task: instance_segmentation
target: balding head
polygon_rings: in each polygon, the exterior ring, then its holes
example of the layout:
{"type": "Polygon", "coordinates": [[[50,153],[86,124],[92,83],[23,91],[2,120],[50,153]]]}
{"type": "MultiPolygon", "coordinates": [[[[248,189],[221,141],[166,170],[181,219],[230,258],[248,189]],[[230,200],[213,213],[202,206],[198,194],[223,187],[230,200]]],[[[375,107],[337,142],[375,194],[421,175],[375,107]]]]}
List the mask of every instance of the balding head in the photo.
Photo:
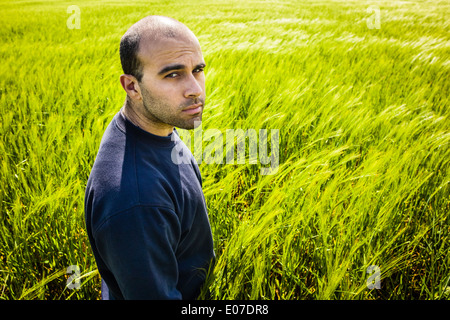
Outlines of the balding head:
{"type": "Polygon", "coordinates": [[[123,111],[125,116],[134,124],[153,134],[165,136],[173,132],[173,126],[186,129],[192,129],[201,121],[205,100],[205,77],[204,72],[205,64],[198,39],[185,25],[175,19],[159,16],[149,16],[137,22],[123,36],[120,45],[120,55],[124,73],[120,78],[121,83],[127,95],[123,111]]]}
{"type": "Polygon", "coordinates": [[[120,56],[123,72],[126,74],[133,75],[139,81],[141,81],[143,75],[142,71],[143,65],[141,60],[138,55],[143,43],[149,46],[158,41],[173,38],[175,39],[186,38],[196,39],[194,34],[182,23],[175,19],[163,16],[154,16],[145,17],[131,26],[123,36],[120,43],[120,56]]]}

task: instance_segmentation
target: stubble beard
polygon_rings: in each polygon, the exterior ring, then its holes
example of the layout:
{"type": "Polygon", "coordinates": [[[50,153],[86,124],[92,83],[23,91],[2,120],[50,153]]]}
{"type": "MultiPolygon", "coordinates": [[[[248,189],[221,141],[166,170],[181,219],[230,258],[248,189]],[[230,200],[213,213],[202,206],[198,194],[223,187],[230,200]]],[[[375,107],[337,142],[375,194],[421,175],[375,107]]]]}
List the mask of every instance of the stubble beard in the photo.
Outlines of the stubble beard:
{"type": "Polygon", "coordinates": [[[191,130],[197,127],[201,124],[202,118],[202,112],[199,115],[182,118],[182,114],[181,110],[191,105],[191,104],[200,102],[204,105],[204,99],[198,99],[194,102],[195,101],[190,102],[185,105],[178,106],[173,112],[177,112],[177,114],[171,114],[172,107],[160,99],[155,98],[148,90],[141,86],[141,90],[143,99],[143,106],[145,110],[145,116],[152,122],[158,125],[167,125],[183,129],[191,130]]]}

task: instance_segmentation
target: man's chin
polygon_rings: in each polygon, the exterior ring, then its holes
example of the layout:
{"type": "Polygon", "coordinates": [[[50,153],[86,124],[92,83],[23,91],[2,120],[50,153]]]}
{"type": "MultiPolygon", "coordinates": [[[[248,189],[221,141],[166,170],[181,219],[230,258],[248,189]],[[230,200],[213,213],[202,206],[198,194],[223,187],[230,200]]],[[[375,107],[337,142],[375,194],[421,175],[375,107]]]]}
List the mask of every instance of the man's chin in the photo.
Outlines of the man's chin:
{"type": "Polygon", "coordinates": [[[184,122],[183,125],[177,126],[182,129],[191,130],[201,126],[202,120],[202,116],[200,115],[195,117],[194,117],[188,121],[184,122]]]}

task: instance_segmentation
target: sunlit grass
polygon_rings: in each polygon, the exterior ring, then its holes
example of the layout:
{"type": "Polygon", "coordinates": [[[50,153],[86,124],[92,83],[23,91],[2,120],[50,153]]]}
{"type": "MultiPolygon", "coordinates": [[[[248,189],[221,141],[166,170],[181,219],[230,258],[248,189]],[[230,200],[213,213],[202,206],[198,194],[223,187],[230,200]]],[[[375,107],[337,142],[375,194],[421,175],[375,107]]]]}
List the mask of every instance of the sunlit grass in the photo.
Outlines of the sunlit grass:
{"type": "Polygon", "coordinates": [[[1,3],[0,134],[1,178],[0,299],[99,299],[100,280],[85,232],[83,202],[85,185],[105,127],[124,102],[124,94],[117,79],[121,72],[117,46],[121,36],[131,24],[147,14],[161,14],[175,17],[189,26],[200,39],[206,63],[207,102],[202,129],[256,129],[279,129],[279,168],[275,175],[260,175],[261,164],[200,164],[218,260],[210,273],[203,297],[215,299],[448,299],[450,282],[449,119],[449,69],[448,2],[378,1],[381,12],[381,29],[369,29],[366,25],[368,1],[244,2],[228,1],[169,4],[165,2],[142,2],[132,6],[118,2],[80,2],[81,29],[66,28],[68,2],[47,3],[18,1],[1,3]],[[81,289],[66,289],[66,268],[77,264],[81,271],[81,289]],[[377,264],[381,271],[381,290],[367,289],[367,267],[377,264]]]}

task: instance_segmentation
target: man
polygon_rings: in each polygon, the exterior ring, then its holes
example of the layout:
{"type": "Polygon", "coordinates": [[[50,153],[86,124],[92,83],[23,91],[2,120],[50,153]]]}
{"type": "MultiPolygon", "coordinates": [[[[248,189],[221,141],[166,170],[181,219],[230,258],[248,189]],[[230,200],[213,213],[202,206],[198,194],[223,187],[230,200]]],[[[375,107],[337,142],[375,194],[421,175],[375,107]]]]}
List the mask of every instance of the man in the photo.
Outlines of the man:
{"type": "Polygon", "coordinates": [[[196,299],[205,280],[205,273],[214,256],[212,236],[202,189],[200,172],[192,154],[179,138],[174,127],[191,129],[201,121],[205,100],[205,77],[203,72],[205,65],[198,40],[188,28],[177,20],[160,16],[149,16],[137,22],[123,35],[120,45],[120,56],[124,74],[120,76],[120,82],[126,93],[126,99],[123,107],[114,117],[105,132],[86,187],[85,204],[85,219],[90,242],[102,280],[106,283],[110,299],[196,299]]]}

